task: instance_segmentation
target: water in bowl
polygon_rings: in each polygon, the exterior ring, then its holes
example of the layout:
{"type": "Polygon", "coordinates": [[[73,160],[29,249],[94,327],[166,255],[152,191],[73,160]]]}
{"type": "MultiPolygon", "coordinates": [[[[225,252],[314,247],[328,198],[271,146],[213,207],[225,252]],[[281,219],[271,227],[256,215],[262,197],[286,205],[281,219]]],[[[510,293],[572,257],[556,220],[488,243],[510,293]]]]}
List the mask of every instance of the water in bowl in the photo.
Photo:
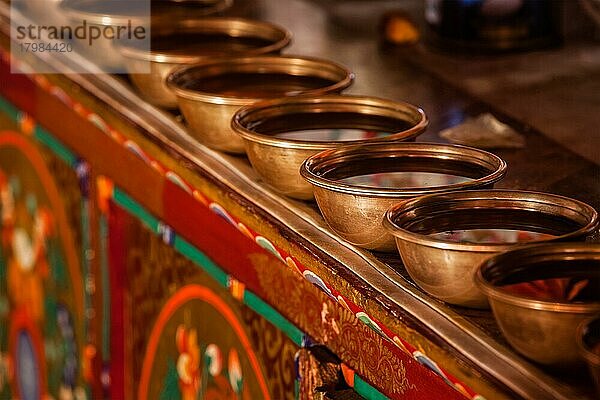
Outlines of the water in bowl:
{"type": "Polygon", "coordinates": [[[288,113],[281,115],[272,116],[255,124],[253,128],[256,132],[270,134],[280,139],[322,142],[343,141],[354,141],[384,138],[394,133],[404,132],[409,130],[414,126],[413,122],[381,115],[356,112],[332,111],[321,111],[317,112],[308,112],[288,113]]]}
{"type": "Polygon", "coordinates": [[[502,244],[519,243],[543,240],[554,238],[555,236],[550,234],[532,231],[513,229],[459,229],[433,233],[429,235],[431,238],[460,243],[489,244],[502,244]]]}
{"type": "Polygon", "coordinates": [[[220,56],[246,52],[250,50],[265,47],[270,45],[274,42],[262,38],[252,37],[235,37],[223,34],[187,33],[176,33],[176,34],[152,37],[151,46],[153,51],[175,55],[220,56]]]}
{"type": "Polygon", "coordinates": [[[285,139],[309,141],[346,141],[365,140],[377,138],[382,138],[390,134],[385,132],[366,131],[362,129],[344,128],[340,128],[338,129],[311,129],[294,131],[279,133],[273,136],[285,139]]]}
{"type": "Polygon", "coordinates": [[[347,177],[338,180],[338,182],[349,185],[376,188],[404,189],[415,188],[430,188],[458,184],[471,181],[474,179],[462,176],[443,173],[429,172],[419,172],[397,171],[393,172],[373,173],[347,177]]]}
{"type": "Polygon", "coordinates": [[[307,91],[328,87],[336,83],[331,80],[315,76],[298,75],[294,75],[282,73],[261,73],[257,72],[239,73],[226,73],[213,76],[204,77],[192,80],[186,85],[187,89],[224,96],[230,96],[244,98],[272,98],[288,96],[300,94],[307,91]]]}
{"type": "Polygon", "coordinates": [[[550,279],[539,279],[531,281],[502,286],[502,289],[513,294],[542,301],[561,302],[569,302],[573,303],[580,302],[598,301],[598,295],[594,300],[594,293],[597,293],[598,286],[598,282],[592,279],[570,278],[554,278],[550,279]]]}

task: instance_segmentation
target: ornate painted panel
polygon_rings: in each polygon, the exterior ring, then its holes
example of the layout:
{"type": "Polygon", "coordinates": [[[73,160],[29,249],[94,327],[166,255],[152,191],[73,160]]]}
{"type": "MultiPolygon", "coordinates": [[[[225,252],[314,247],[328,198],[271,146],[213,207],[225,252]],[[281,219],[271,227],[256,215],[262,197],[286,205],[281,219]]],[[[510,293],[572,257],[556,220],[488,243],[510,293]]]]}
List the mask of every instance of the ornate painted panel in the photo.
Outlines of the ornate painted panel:
{"type": "Polygon", "coordinates": [[[110,207],[110,236],[119,241],[110,240],[110,250],[114,268],[124,267],[126,280],[124,306],[131,321],[130,341],[126,351],[131,357],[130,379],[136,391],[130,398],[147,399],[294,399],[296,391],[296,373],[294,358],[299,347],[274,326],[252,310],[235,299],[234,294],[220,287],[210,276],[188,260],[116,205],[110,207]]]}
{"type": "Polygon", "coordinates": [[[83,399],[91,397],[90,383],[93,378],[94,333],[91,294],[93,287],[85,284],[91,273],[89,255],[89,224],[87,220],[88,204],[85,182],[84,165],[73,160],[62,159],[34,144],[30,137],[12,130],[0,131],[0,386],[0,399],[74,398],[83,399]]]}

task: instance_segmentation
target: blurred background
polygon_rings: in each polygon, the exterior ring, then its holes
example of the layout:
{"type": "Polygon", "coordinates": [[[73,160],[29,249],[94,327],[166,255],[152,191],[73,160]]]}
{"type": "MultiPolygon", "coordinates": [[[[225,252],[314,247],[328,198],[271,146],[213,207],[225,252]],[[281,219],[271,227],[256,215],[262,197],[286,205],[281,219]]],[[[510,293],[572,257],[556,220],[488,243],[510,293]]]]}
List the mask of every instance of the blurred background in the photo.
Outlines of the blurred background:
{"type": "Polygon", "coordinates": [[[330,58],[346,65],[356,73],[357,79],[350,92],[368,94],[408,101],[422,106],[433,119],[425,139],[439,140],[437,133],[440,129],[458,124],[466,118],[460,96],[454,97],[451,87],[489,105],[496,111],[521,122],[526,130],[533,129],[595,163],[600,163],[600,135],[597,112],[600,106],[600,2],[596,0],[372,0],[291,0],[281,1],[259,0],[237,0],[228,13],[265,19],[287,27],[294,33],[294,41],[287,52],[330,58]]]}

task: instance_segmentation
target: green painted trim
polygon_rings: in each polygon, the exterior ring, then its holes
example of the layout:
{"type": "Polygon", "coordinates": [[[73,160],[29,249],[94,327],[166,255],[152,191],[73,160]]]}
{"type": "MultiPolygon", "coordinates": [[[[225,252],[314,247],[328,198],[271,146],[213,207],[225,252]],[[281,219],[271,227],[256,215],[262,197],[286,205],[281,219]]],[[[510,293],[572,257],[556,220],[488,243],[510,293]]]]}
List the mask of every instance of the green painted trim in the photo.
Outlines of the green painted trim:
{"type": "Polygon", "coordinates": [[[294,343],[300,347],[302,347],[303,332],[290,322],[284,317],[252,292],[246,290],[244,293],[243,302],[249,307],[285,333],[294,343]]]}
{"type": "Polygon", "coordinates": [[[357,375],[355,373],[354,378],[354,385],[353,389],[360,395],[366,399],[371,400],[385,400],[390,399],[380,392],[357,375]]]}
{"type": "MultiPolygon", "coordinates": [[[[69,150],[58,141],[48,132],[36,123],[34,127],[34,138],[46,146],[71,167],[75,167],[77,159],[74,153],[69,150]]],[[[0,111],[3,112],[17,124],[19,124],[22,113],[4,98],[0,95],[0,111]]]]}
{"type": "Polygon", "coordinates": [[[0,111],[1,111],[11,118],[13,121],[18,122],[21,112],[10,103],[4,97],[0,96],[0,111]]]}
{"type": "Polygon", "coordinates": [[[37,124],[34,129],[34,137],[40,142],[45,145],[51,150],[60,158],[72,167],[74,168],[77,162],[77,158],[74,153],[73,153],[59,142],[49,133],[44,129],[37,124]]]}
{"type": "Polygon", "coordinates": [[[228,275],[222,270],[203,253],[184,239],[176,235],[173,247],[179,252],[203,270],[214,279],[223,287],[227,288],[229,279],[228,275]]]}
{"type": "Polygon", "coordinates": [[[159,221],[153,216],[143,207],[124,192],[118,188],[115,187],[113,191],[113,198],[115,202],[142,221],[153,233],[158,234],[159,232],[159,221]]]}

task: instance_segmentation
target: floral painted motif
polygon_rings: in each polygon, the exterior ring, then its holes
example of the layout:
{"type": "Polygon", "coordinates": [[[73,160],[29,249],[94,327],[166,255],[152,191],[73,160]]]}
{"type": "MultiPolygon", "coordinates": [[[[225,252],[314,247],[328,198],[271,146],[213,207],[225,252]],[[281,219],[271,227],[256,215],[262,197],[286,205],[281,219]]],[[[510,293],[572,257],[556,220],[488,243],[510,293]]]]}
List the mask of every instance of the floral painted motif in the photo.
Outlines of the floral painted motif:
{"type": "Polygon", "coordinates": [[[223,359],[222,354],[220,349],[217,345],[213,344],[209,344],[206,349],[205,354],[205,358],[208,365],[208,370],[211,376],[215,377],[221,374],[222,369],[223,365],[223,359]]]}
{"type": "Polygon", "coordinates": [[[179,378],[179,384],[182,400],[193,400],[197,399],[201,383],[200,378],[200,350],[198,344],[197,332],[196,329],[186,329],[182,324],[177,328],[176,335],[176,343],[179,354],[176,365],[179,378]]]}
{"type": "Polygon", "coordinates": [[[179,290],[164,306],[152,330],[144,359],[138,394],[140,400],[148,399],[215,400],[250,400],[256,398],[271,399],[260,364],[240,319],[231,307],[211,290],[199,285],[188,285],[179,290]],[[203,325],[210,320],[210,326],[203,325]]]}
{"type": "MultiPolygon", "coordinates": [[[[83,399],[87,397],[80,363],[81,325],[76,325],[83,312],[82,296],[81,283],[77,254],[66,217],[65,209],[54,178],[41,154],[26,138],[15,132],[0,132],[0,398],[41,399],[83,399]]],[[[74,187],[78,190],[76,172],[65,166],[63,172],[70,174],[74,187]]]]}
{"type": "Polygon", "coordinates": [[[249,391],[243,389],[243,374],[238,353],[234,347],[230,349],[228,355],[227,369],[223,369],[223,359],[221,349],[215,344],[210,344],[205,348],[201,359],[201,350],[198,341],[197,330],[193,328],[187,328],[182,324],[177,327],[175,342],[179,355],[175,363],[167,362],[170,366],[161,393],[161,398],[188,400],[206,399],[225,400],[229,399],[233,400],[250,399],[249,391]],[[172,383],[174,372],[176,370],[178,384],[176,389],[172,383]]]}
{"type": "Polygon", "coordinates": [[[14,204],[14,198],[10,198],[13,189],[3,189],[9,192],[8,198],[9,210],[13,209],[13,213],[7,212],[3,227],[6,231],[4,238],[5,251],[8,255],[8,267],[7,280],[9,297],[15,308],[23,308],[28,310],[33,320],[40,324],[44,317],[44,280],[48,277],[49,269],[46,251],[46,239],[53,235],[53,218],[49,210],[43,207],[37,208],[35,197],[31,195],[28,199],[33,203],[30,217],[33,226],[30,232],[22,226],[16,226],[16,218],[14,204]]]}
{"type": "MultiPolygon", "coordinates": [[[[251,399],[248,390],[244,390],[243,381],[243,374],[239,356],[235,348],[229,349],[227,360],[227,369],[223,370],[223,355],[218,345],[212,343],[206,346],[201,361],[197,330],[193,328],[187,328],[182,324],[177,327],[175,342],[179,355],[176,362],[176,368],[178,379],[179,392],[181,400],[214,399],[232,400],[251,399]]],[[[162,393],[167,393],[164,388],[162,393]]]]}

